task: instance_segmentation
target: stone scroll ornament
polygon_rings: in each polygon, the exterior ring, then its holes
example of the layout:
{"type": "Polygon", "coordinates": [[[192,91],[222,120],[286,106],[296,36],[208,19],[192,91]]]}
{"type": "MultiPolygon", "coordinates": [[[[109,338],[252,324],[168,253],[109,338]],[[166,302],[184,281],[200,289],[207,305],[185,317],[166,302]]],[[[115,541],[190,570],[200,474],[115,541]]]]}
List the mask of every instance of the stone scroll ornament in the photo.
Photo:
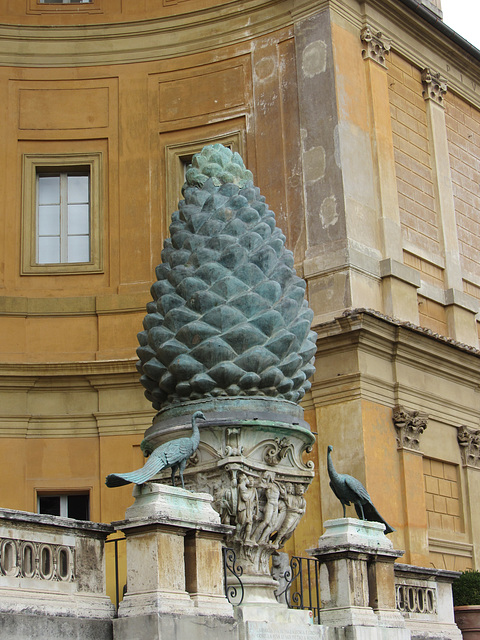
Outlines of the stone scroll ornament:
{"type": "MultiPolygon", "coordinates": [[[[307,505],[303,496],[314,475],[313,463],[304,461],[303,455],[315,441],[298,403],[310,387],[309,377],[313,374],[317,335],[310,330],[313,314],[305,299],[305,282],[295,274],[293,254],[285,248],[285,237],[277,226],[273,215],[238,153],[215,143],[195,155],[187,171],[182,200],[172,218],[170,238],[165,241],[144,323],[144,330],[138,334],[138,368],[146,396],[158,412],[141,445],[145,455],[153,455],[171,439],[190,434],[190,416],[202,410],[206,419],[200,425],[200,443],[185,468],[185,488],[210,493],[223,523],[234,526],[226,544],[234,549],[238,563],[242,566],[245,599],[273,601],[276,585],[269,573],[269,557],[291,537],[307,505]]],[[[169,482],[167,473],[154,474],[154,481],[169,482]]]]}

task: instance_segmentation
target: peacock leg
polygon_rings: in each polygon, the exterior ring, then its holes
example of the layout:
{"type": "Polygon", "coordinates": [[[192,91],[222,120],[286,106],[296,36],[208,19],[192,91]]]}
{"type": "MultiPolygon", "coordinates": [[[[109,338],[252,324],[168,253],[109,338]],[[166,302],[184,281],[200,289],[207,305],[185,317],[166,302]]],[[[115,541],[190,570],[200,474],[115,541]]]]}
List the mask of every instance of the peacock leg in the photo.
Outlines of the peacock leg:
{"type": "Polygon", "coordinates": [[[342,502],[343,512],[343,516],[345,519],[346,515],[346,512],[345,503],[342,502]]]}
{"type": "Polygon", "coordinates": [[[185,490],[184,482],[183,473],[181,468],[179,471],[179,473],[180,477],[183,490],[184,488],[185,490]]]}
{"type": "Polygon", "coordinates": [[[175,484],[175,467],[172,467],[172,485],[173,487],[177,486],[175,484]]]}
{"type": "Polygon", "coordinates": [[[365,519],[364,513],[363,506],[360,502],[359,506],[361,511],[362,516],[362,520],[366,520],[365,519]]]}

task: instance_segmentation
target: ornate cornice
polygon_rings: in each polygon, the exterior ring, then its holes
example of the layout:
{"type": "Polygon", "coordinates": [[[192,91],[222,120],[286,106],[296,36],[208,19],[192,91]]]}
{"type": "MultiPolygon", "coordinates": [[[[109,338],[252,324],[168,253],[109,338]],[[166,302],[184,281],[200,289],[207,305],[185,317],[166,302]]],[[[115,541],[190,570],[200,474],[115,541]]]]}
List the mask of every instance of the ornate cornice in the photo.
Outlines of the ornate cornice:
{"type": "Polygon", "coordinates": [[[404,449],[412,451],[419,451],[419,440],[421,435],[427,427],[428,417],[426,413],[414,410],[408,410],[398,404],[393,410],[393,420],[397,435],[396,437],[398,449],[404,449]]]}
{"type": "Polygon", "coordinates": [[[314,14],[329,4],[325,1],[305,0],[293,13],[291,0],[235,0],[215,6],[192,10],[175,15],[162,15],[151,19],[119,22],[108,22],[108,14],[102,24],[62,25],[36,25],[0,24],[0,65],[16,67],[72,67],[130,63],[162,60],[206,51],[250,40],[278,29],[290,27],[297,21],[314,14]]]}
{"type": "Polygon", "coordinates": [[[370,25],[367,25],[362,29],[360,37],[364,45],[362,52],[363,59],[368,60],[372,60],[378,63],[382,67],[386,68],[385,58],[389,53],[391,46],[391,39],[387,37],[380,31],[376,32],[373,29],[370,25]]]}
{"type": "Polygon", "coordinates": [[[480,430],[467,427],[463,425],[457,428],[457,439],[459,446],[463,465],[468,466],[475,467],[480,469],[480,430]]]}
{"type": "Polygon", "coordinates": [[[431,100],[444,108],[444,97],[447,91],[447,85],[438,72],[433,72],[429,67],[422,70],[422,80],[423,90],[422,94],[425,100],[431,100]]]}

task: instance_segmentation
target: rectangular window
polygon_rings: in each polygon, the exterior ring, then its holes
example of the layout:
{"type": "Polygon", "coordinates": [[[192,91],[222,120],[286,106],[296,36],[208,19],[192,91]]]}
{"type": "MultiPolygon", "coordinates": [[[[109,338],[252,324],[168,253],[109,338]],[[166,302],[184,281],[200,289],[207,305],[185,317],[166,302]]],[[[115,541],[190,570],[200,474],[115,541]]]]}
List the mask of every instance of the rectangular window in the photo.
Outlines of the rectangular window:
{"type": "Polygon", "coordinates": [[[39,514],[52,515],[64,517],[73,518],[80,520],[89,520],[89,496],[88,492],[61,493],[45,492],[37,494],[37,510],[39,514]]]}
{"type": "Polygon", "coordinates": [[[40,264],[81,263],[90,261],[90,178],[89,171],[80,169],[62,172],[46,173],[37,173],[37,241],[36,262],[40,264]]]}
{"type": "Polygon", "coordinates": [[[74,154],[62,156],[24,155],[23,205],[23,237],[22,274],[29,274],[98,272],[102,270],[101,241],[102,224],[101,215],[101,153],[95,154],[74,154]]]}
{"type": "Polygon", "coordinates": [[[38,1],[42,4],[80,4],[89,3],[92,1],[90,0],[40,0],[38,1]]]}

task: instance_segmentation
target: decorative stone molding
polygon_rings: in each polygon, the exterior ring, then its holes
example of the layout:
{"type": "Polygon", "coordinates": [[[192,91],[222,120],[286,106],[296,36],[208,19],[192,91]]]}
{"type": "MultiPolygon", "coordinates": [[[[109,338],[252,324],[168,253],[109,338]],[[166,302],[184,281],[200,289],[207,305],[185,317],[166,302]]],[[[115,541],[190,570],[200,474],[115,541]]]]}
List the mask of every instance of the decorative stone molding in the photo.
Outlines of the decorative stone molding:
{"type": "Polygon", "coordinates": [[[437,605],[436,588],[432,586],[404,584],[396,584],[396,608],[403,614],[409,614],[413,613],[420,614],[437,614],[437,605]]]}
{"type": "Polygon", "coordinates": [[[25,578],[67,582],[75,580],[75,548],[64,545],[35,542],[27,540],[0,538],[0,575],[16,578],[25,578]]]}
{"type": "Polygon", "coordinates": [[[457,439],[460,449],[463,466],[470,466],[480,468],[480,430],[469,428],[465,426],[461,426],[457,428],[457,439]]]}
{"type": "Polygon", "coordinates": [[[362,56],[365,60],[369,59],[374,61],[383,67],[386,68],[385,58],[389,53],[391,46],[391,39],[387,37],[381,32],[374,32],[372,28],[368,25],[361,30],[361,39],[365,47],[362,51],[362,56]]]}
{"type": "Polygon", "coordinates": [[[283,439],[275,438],[274,442],[266,446],[264,454],[264,459],[267,464],[271,466],[277,466],[287,454],[289,450],[294,450],[293,444],[289,442],[288,438],[284,437],[283,439]]]}
{"type": "Polygon", "coordinates": [[[430,68],[425,68],[422,72],[422,78],[423,90],[422,94],[425,100],[432,100],[441,106],[444,107],[444,97],[447,91],[447,83],[440,77],[440,73],[433,72],[430,68]]]}
{"type": "Polygon", "coordinates": [[[405,449],[413,451],[419,451],[419,439],[421,435],[427,427],[428,415],[422,412],[414,410],[408,410],[398,404],[393,410],[393,420],[397,435],[396,437],[398,449],[405,449]]]}

